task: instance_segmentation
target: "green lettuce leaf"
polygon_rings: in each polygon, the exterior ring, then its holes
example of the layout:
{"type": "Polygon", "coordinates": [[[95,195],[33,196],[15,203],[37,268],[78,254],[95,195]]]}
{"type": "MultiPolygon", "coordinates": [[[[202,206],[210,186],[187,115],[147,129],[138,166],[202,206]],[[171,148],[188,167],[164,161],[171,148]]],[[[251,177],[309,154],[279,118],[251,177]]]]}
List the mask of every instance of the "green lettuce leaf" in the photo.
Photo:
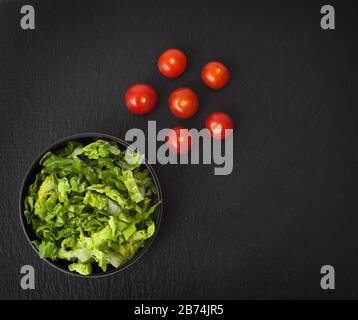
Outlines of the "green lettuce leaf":
{"type": "Polygon", "coordinates": [[[104,158],[109,156],[110,155],[114,155],[118,156],[121,152],[117,145],[114,143],[102,140],[97,140],[97,141],[87,145],[83,149],[84,154],[87,158],[92,159],[99,159],[100,157],[104,158]]]}
{"type": "Polygon", "coordinates": [[[133,201],[137,203],[143,200],[144,198],[142,194],[139,190],[138,186],[136,183],[135,179],[134,179],[132,171],[128,170],[124,170],[122,173],[122,178],[125,185],[128,191],[130,197],[133,201]]]}
{"type": "Polygon", "coordinates": [[[90,263],[73,263],[68,266],[68,267],[70,271],[75,271],[82,275],[88,275],[92,273],[92,264],[90,263]]]}

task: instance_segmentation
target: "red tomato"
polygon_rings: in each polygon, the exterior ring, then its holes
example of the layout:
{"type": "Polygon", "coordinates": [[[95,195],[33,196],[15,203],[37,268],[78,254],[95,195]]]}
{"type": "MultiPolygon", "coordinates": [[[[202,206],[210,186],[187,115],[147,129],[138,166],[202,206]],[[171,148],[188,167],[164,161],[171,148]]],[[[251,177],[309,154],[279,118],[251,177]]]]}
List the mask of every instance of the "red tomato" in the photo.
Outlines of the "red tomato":
{"type": "Polygon", "coordinates": [[[197,96],[195,92],[188,88],[178,88],[172,92],[169,98],[169,107],[171,111],[176,117],[184,119],[189,118],[196,114],[198,110],[199,106],[199,101],[197,96]]]}
{"type": "Polygon", "coordinates": [[[177,49],[170,49],[166,51],[159,57],[157,64],[159,71],[165,76],[169,78],[173,78],[177,77],[182,74],[185,70],[187,66],[187,59],[184,53],[181,51],[177,49]]]}
{"type": "Polygon", "coordinates": [[[210,88],[214,89],[218,89],[222,88],[228,83],[230,76],[229,71],[225,65],[221,63],[216,61],[212,61],[205,65],[201,72],[202,79],[206,85],[210,88]]]}
{"type": "Polygon", "coordinates": [[[170,151],[173,153],[178,154],[178,155],[187,153],[190,151],[192,143],[192,138],[187,128],[181,126],[177,126],[177,127],[172,128],[167,136],[166,141],[170,151]]]}
{"type": "Polygon", "coordinates": [[[231,117],[227,114],[223,112],[215,112],[208,116],[206,120],[206,127],[210,132],[210,133],[214,139],[220,140],[224,139],[230,135],[230,133],[224,129],[233,129],[233,121],[231,117]]]}
{"type": "Polygon", "coordinates": [[[149,85],[145,84],[135,84],[126,91],[125,96],[125,102],[127,107],[132,113],[139,114],[145,114],[153,110],[157,103],[157,94],[153,88],[149,85]]]}

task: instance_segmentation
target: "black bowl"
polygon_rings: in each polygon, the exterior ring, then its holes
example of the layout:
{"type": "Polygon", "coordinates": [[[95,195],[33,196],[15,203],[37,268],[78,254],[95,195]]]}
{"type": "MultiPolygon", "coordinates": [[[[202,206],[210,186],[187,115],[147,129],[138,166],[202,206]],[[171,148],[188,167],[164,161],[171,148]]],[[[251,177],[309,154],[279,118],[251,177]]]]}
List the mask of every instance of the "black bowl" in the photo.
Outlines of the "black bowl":
{"type": "MultiPolygon", "coordinates": [[[[70,141],[77,141],[83,144],[87,144],[96,140],[99,139],[116,142],[121,149],[125,150],[129,145],[128,143],[118,138],[106,134],[98,133],[81,133],[66,137],[54,143],[44,150],[38,156],[33,162],[27,171],[21,186],[19,200],[20,219],[22,227],[28,241],[37,254],[38,256],[38,251],[31,241],[38,239],[37,238],[30,225],[28,224],[24,215],[24,201],[28,191],[28,189],[35,179],[36,175],[40,170],[39,161],[47,151],[54,151],[63,147],[70,141]]],[[[153,218],[156,228],[154,235],[150,238],[146,240],[144,247],[140,249],[132,259],[118,268],[108,266],[108,270],[104,272],[94,263],[92,274],[84,276],[68,270],[68,266],[71,262],[60,259],[53,261],[44,258],[46,262],[55,268],[65,273],[81,277],[89,278],[106,276],[116,273],[125,269],[137,261],[146,252],[156,236],[159,228],[162,214],[163,205],[161,188],[156,174],[145,158],[145,160],[142,165],[145,165],[151,174],[157,191],[157,201],[160,202],[154,215],[153,218]]]]}

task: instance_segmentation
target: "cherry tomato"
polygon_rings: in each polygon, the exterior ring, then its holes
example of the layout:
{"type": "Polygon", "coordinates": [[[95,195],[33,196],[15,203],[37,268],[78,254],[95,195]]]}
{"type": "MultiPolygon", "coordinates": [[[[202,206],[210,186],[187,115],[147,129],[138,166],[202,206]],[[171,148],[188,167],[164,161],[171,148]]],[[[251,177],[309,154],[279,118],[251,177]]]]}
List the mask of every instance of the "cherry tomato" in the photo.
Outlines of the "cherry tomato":
{"type": "Polygon", "coordinates": [[[198,98],[196,94],[192,89],[186,88],[178,88],[172,92],[169,98],[169,107],[172,113],[177,117],[183,119],[189,118],[196,114],[198,110],[199,106],[199,102],[198,98]]]}
{"type": "Polygon", "coordinates": [[[140,83],[141,84],[136,84],[132,86],[126,91],[125,96],[125,102],[128,109],[133,113],[142,115],[147,113],[153,110],[157,103],[157,94],[153,88],[149,85],[140,83]]]}
{"type": "Polygon", "coordinates": [[[190,151],[192,144],[192,138],[187,128],[181,126],[177,126],[177,127],[172,128],[167,136],[166,141],[170,151],[171,152],[178,155],[187,153],[190,151]]]}
{"type": "Polygon", "coordinates": [[[169,78],[173,78],[177,77],[182,74],[185,70],[187,66],[187,59],[184,53],[181,51],[177,49],[170,49],[166,51],[159,57],[157,64],[159,71],[165,76],[169,78]]]}
{"type": "Polygon", "coordinates": [[[223,112],[215,112],[208,116],[206,120],[206,127],[210,132],[213,138],[218,140],[222,140],[229,136],[230,134],[229,132],[224,129],[233,129],[233,121],[231,117],[227,114],[223,112]]]}
{"type": "Polygon", "coordinates": [[[206,85],[210,88],[214,89],[218,89],[222,88],[228,83],[230,76],[229,71],[225,65],[221,63],[216,61],[212,61],[205,65],[202,71],[201,75],[202,79],[206,85]]]}

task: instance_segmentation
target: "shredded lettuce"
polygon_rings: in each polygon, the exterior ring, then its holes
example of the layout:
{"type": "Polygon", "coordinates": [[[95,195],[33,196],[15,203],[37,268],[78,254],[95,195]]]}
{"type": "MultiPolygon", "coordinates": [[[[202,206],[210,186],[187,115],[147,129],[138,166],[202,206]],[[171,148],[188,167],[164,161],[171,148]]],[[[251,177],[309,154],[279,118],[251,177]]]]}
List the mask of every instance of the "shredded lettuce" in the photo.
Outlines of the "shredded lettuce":
{"type": "Polygon", "coordinates": [[[153,216],[158,205],[155,195],[156,190],[149,171],[142,166],[143,156],[131,150],[123,151],[113,142],[98,140],[87,145],[83,145],[75,141],[68,142],[67,146],[55,152],[47,152],[40,161],[41,170],[29,188],[25,203],[25,209],[24,214],[27,221],[32,227],[37,237],[33,242],[37,249],[41,258],[53,260],[63,259],[69,261],[68,270],[85,275],[90,275],[96,264],[105,273],[109,266],[117,268],[132,259],[139,249],[143,247],[147,239],[153,236],[155,229],[155,222],[153,216]]]}

